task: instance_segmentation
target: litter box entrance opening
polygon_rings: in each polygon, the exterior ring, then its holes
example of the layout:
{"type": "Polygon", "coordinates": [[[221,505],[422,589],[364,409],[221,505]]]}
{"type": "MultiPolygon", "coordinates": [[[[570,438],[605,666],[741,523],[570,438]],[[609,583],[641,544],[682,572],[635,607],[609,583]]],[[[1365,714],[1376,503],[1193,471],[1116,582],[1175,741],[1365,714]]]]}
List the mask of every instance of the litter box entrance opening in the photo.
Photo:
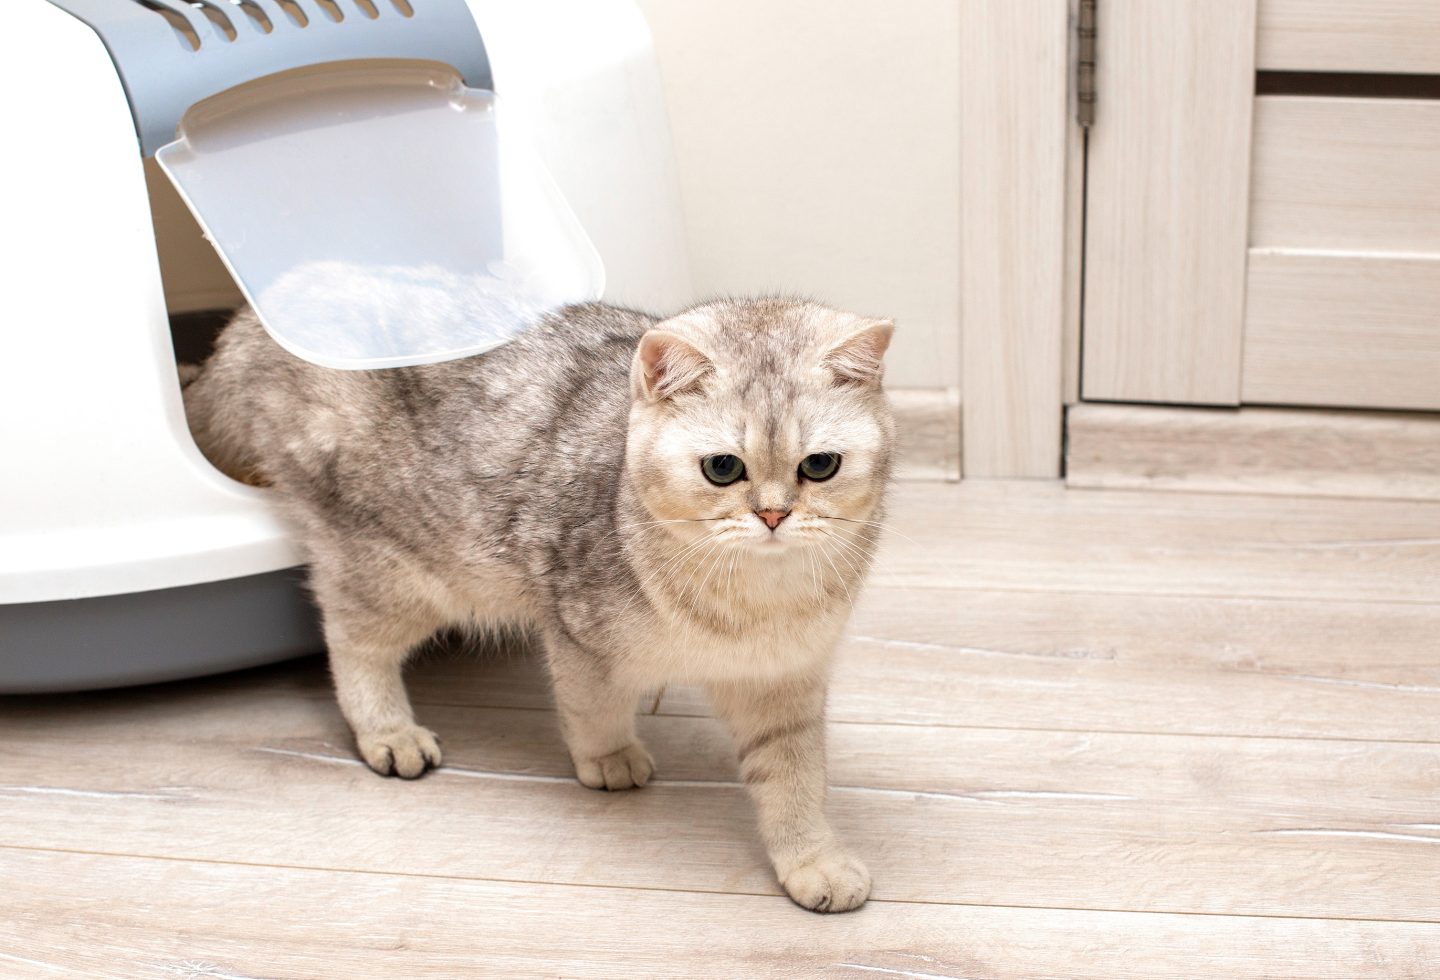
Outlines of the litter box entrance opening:
{"type": "Polygon", "coordinates": [[[210,354],[215,336],[244,301],[240,290],[204,236],[192,215],[153,158],[145,158],[144,168],[171,336],[178,364],[199,364],[210,354]]]}

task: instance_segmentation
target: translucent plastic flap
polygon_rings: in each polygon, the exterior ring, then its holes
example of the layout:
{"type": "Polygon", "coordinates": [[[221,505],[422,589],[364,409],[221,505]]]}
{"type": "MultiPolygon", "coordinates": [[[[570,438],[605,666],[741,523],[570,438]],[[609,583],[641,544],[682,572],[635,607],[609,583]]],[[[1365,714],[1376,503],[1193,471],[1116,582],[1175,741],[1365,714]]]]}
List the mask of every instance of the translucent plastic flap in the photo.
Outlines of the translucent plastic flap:
{"type": "Polygon", "coordinates": [[[604,287],[599,257],[563,198],[513,122],[508,125],[493,93],[465,88],[456,74],[440,65],[374,62],[324,66],[265,78],[196,104],[182,119],[179,139],[156,152],[158,161],[198,220],[270,334],[290,352],[327,367],[379,368],[437,361],[482,352],[503,343],[558,305],[598,299],[604,287]]]}

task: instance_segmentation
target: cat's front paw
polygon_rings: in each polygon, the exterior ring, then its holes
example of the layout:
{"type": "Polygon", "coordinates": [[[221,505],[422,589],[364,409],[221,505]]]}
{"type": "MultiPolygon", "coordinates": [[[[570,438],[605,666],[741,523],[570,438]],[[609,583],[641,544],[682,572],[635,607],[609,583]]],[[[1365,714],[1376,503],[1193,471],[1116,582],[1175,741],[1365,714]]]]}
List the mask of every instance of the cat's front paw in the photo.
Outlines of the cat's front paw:
{"type": "Polygon", "coordinates": [[[582,784],[592,789],[621,790],[643,787],[653,775],[654,765],[651,755],[639,742],[633,742],[618,751],[596,758],[574,758],[576,776],[582,784]]]}
{"type": "Polygon", "coordinates": [[[437,737],[428,729],[412,724],[407,728],[381,732],[368,733],[357,736],[357,743],[362,756],[371,769],[384,776],[397,775],[406,779],[418,778],[429,768],[439,766],[442,757],[437,737]]]}
{"type": "Polygon", "coordinates": [[[840,850],[823,853],[810,861],[795,868],[783,877],[782,884],[793,901],[804,908],[818,912],[842,912],[852,910],[864,904],[870,892],[871,880],[869,872],[861,862],[840,850]]]}

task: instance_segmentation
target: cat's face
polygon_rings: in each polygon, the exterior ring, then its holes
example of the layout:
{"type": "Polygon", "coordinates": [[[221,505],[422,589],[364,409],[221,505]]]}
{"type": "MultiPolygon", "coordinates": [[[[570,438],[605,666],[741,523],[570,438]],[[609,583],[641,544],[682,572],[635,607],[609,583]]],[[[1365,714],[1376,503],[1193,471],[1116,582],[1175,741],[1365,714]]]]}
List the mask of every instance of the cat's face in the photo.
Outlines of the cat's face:
{"type": "Polygon", "coordinates": [[[894,327],[887,321],[868,320],[808,303],[765,300],[710,304],[662,323],[641,341],[632,370],[633,401],[627,450],[627,467],[639,496],[662,530],[701,549],[740,548],[775,554],[799,547],[820,547],[835,562],[847,561],[846,543],[872,520],[889,477],[893,450],[893,420],[880,387],[881,361],[894,327]]]}

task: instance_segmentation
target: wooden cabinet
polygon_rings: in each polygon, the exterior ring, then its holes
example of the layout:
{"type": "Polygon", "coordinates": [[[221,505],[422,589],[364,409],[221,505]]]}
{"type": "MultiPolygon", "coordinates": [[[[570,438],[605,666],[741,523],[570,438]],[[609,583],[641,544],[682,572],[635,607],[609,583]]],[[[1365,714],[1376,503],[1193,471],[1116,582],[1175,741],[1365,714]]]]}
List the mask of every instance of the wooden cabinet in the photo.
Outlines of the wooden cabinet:
{"type": "Polygon", "coordinates": [[[1099,4],[1098,113],[1088,142],[1081,397],[1085,400],[1227,406],[1272,405],[1440,410],[1440,100],[1430,75],[1440,75],[1440,2],[1413,0],[1358,3],[1335,0],[1118,0],[1099,4]],[[1387,98],[1305,94],[1334,89],[1335,72],[1363,73],[1352,89],[1384,88],[1387,98]],[[1281,70],[1295,94],[1257,94],[1257,79],[1281,70]],[[1377,79],[1377,73],[1416,75],[1408,79],[1377,79]]]}
{"type": "Polygon", "coordinates": [[[1440,410],[1440,100],[1263,96],[1256,100],[1252,154],[1249,245],[1240,394],[1241,402],[1440,410]]]}

